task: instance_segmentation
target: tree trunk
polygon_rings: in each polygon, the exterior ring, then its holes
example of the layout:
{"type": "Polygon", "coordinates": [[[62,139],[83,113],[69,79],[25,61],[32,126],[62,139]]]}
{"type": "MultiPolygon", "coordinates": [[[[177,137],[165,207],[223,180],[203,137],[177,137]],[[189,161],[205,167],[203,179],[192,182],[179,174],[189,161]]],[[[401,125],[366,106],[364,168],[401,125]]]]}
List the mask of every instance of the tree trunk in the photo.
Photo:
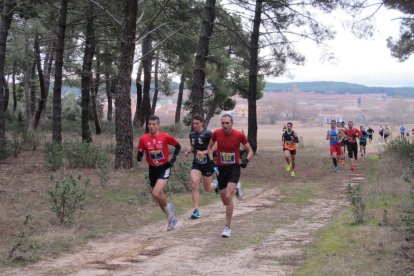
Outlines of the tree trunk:
{"type": "MultiPolygon", "coordinates": [[[[52,70],[53,61],[54,59],[53,55],[55,48],[55,41],[53,40],[49,45],[46,53],[45,56],[43,69],[45,86],[45,90],[48,95],[49,92],[50,82],[50,78],[52,70]]],[[[46,111],[47,97],[45,102],[44,107],[40,115],[39,124],[42,129],[44,129],[45,125],[46,117],[46,111]]]]}
{"type": "Polygon", "coordinates": [[[123,15],[124,21],[122,26],[121,39],[121,53],[119,61],[119,77],[117,93],[115,95],[115,114],[116,136],[116,145],[115,168],[118,169],[128,169],[132,167],[133,141],[133,133],[131,117],[131,97],[130,93],[131,83],[131,74],[133,67],[135,44],[137,9],[138,9],[136,0],[124,0],[123,15]]]}
{"type": "Polygon", "coordinates": [[[118,78],[114,78],[116,77],[114,76],[111,82],[110,90],[109,91],[109,95],[107,95],[108,99],[108,112],[111,118],[111,122],[112,121],[113,115],[113,98],[115,95],[118,83],[118,78]],[[109,103],[111,106],[110,110],[109,108],[109,103]]]}
{"type": "Polygon", "coordinates": [[[154,77],[154,92],[152,104],[151,110],[151,114],[153,114],[155,113],[156,105],[158,100],[159,88],[159,81],[158,77],[159,69],[159,52],[158,50],[156,56],[155,60],[154,77]]]}
{"type": "Polygon", "coordinates": [[[16,60],[13,65],[12,79],[12,83],[13,99],[13,113],[15,113],[17,109],[17,102],[16,85],[16,60]]]}
{"type": "Polygon", "coordinates": [[[216,97],[215,96],[213,102],[210,107],[210,108],[207,113],[204,122],[204,127],[207,128],[211,119],[213,116],[216,110],[219,105],[219,103],[216,97]]]}
{"type": "Polygon", "coordinates": [[[151,73],[153,56],[152,41],[152,36],[150,32],[154,29],[150,25],[149,32],[143,40],[142,47],[142,57],[144,77],[143,94],[142,106],[141,109],[143,118],[145,118],[145,132],[148,132],[148,120],[151,113],[150,93],[151,77],[151,73]]]}
{"type": "Polygon", "coordinates": [[[180,80],[178,95],[177,103],[176,107],[175,120],[175,124],[181,123],[180,122],[181,116],[181,112],[183,97],[183,93],[185,81],[186,78],[184,73],[182,73],[180,80]]]}
{"type": "Polygon", "coordinates": [[[3,88],[4,92],[4,111],[7,111],[9,100],[9,91],[8,82],[4,76],[3,82],[4,90],[3,88]]]}
{"type": "Polygon", "coordinates": [[[30,122],[33,118],[35,113],[36,107],[36,83],[35,79],[36,71],[36,63],[34,58],[31,64],[30,83],[30,121],[28,117],[28,122],[30,122]]]}
{"type": "MultiPolygon", "coordinates": [[[[3,0],[3,7],[2,12],[0,18],[0,87],[1,89],[4,85],[5,70],[5,66],[6,48],[7,38],[12,20],[13,13],[12,12],[15,1],[13,0],[3,0]]],[[[6,129],[5,124],[5,113],[3,108],[0,108],[0,140],[6,139],[5,138],[6,129]]],[[[0,92],[0,107],[4,106],[4,94],[0,92]]]]}
{"type": "Polygon", "coordinates": [[[139,64],[136,80],[137,98],[136,104],[136,108],[133,121],[133,126],[137,128],[142,128],[144,121],[142,115],[141,104],[142,106],[142,84],[141,80],[142,70],[142,60],[139,64]]]}
{"type": "Polygon", "coordinates": [[[107,98],[107,122],[111,122],[113,118],[113,102],[112,98],[114,94],[112,92],[112,87],[114,91],[116,88],[116,80],[113,78],[111,81],[111,72],[112,60],[111,55],[110,53],[105,51],[103,54],[104,64],[105,70],[104,68],[105,74],[105,87],[107,98]]]}
{"type": "Polygon", "coordinates": [[[25,104],[25,109],[26,117],[28,122],[31,121],[32,117],[31,106],[31,94],[30,81],[32,77],[31,76],[31,67],[32,67],[30,62],[29,41],[27,34],[26,33],[24,48],[24,78],[24,84],[25,104]]]}
{"type": "Polygon", "coordinates": [[[61,102],[62,80],[63,63],[64,55],[64,50],[65,36],[66,24],[67,12],[68,0],[61,0],[60,8],[60,12],[58,24],[56,44],[55,65],[55,72],[53,94],[53,103],[52,136],[52,140],[60,144],[62,141],[62,107],[61,102]]]}
{"type": "Polygon", "coordinates": [[[85,15],[86,19],[86,33],[84,55],[81,76],[81,89],[82,105],[81,103],[82,111],[82,141],[87,142],[92,142],[92,140],[89,123],[89,117],[90,93],[92,90],[92,66],[93,58],[95,54],[95,38],[93,16],[93,3],[89,2],[87,7],[85,15]]]}
{"type": "Polygon", "coordinates": [[[98,109],[97,107],[98,95],[100,80],[100,71],[101,61],[100,56],[99,49],[97,46],[96,51],[96,75],[92,91],[92,104],[93,116],[95,127],[95,131],[96,135],[100,135],[102,131],[99,115],[98,109]]]}
{"type": "Polygon", "coordinates": [[[38,106],[31,121],[30,120],[29,128],[29,132],[32,131],[36,130],[37,127],[40,119],[40,116],[46,106],[46,105],[48,94],[45,83],[44,76],[41,64],[40,48],[39,45],[38,36],[36,35],[34,44],[35,58],[39,81],[40,87],[40,97],[39,101],[38,106]]]}
{"type": "Polygon", "coordinates": [[[262,4],[263,0],[256,0],[255,14],[253,22],[253,30],[251,36],[250,52],[249,75],[248,98],[248,140],[255,154],[257,150],[257,112],[256,108],[257,86],[258,64],[258,52],[260,29],[262,9],[262,4]]]}
{"type": "Polygon", "coordinates": [[[203,104],[204,96],[205,70],[206,61],[206,57],[208,54],[209,46],[209,42],[212,34],[215,17],[215,8],[216,0],[206,0],[204,11],[202,18],[202,25],[201,32],[199,38],[198,46],[195,58],[195,63],[193,73],[193,81],[192,92],[190,97],[193,107],[192,114],[199,114],[204,116],[203,104]]]}

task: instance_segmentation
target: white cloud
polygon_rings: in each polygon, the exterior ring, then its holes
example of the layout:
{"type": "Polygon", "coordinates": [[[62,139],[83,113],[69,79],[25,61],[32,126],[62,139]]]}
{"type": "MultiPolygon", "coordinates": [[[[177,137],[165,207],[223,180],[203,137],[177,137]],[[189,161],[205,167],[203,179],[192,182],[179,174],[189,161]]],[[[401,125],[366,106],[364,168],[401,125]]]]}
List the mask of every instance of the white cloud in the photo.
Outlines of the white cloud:
{"type": "Polygon", "coordinates": [[[399,14],[393,11],[383,9],[375,16],[377,29],[373,37],[369,39],[358,39],[348,30],[344,30],[339,24],[343,23],[346,17],[343,13],[337,12],[332,15],[326,16],[327,20],[333,22],[338,31],[337,35],[335,39],[326,43],[334,53],[336,58],[335,63],[331,63],[323,62],[321,58],[323,49],[308,41],[302,41],[297,45],[297,49],[305,54],[307,60],[305,66],[297,66],[293,65],[289,66],[290,73],[278,78],[266,78],[266,80],[279,82],[302,81],[341,81],[357,83],[372,86],[414,86],[414,57],[410,57],[407,61],[401,63],[397,59],[392,57],[390,51],[386,46],[386,38],[390,36],[397,38],[399,33],[399,20],[392,20],[397,18],[399,14]]]}

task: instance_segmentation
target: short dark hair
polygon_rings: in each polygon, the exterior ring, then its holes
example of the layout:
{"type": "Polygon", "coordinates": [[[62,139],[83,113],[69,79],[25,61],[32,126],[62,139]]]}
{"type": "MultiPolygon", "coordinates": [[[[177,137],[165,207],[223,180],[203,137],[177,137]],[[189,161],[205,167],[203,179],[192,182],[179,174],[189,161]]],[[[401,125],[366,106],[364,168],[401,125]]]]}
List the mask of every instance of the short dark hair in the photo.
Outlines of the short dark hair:
{"type": "Polygon", "coordinates": [[[221,118],[227,117],[230,118],[231,122],[232,123],[233,123],[233,119],[232,115],[228,114],[224,114],[224,116],[223,114],[221,118]]]}
{"type": "Polygon", "coordinates": [[[336,121],[335,120],[331,120],[331,123],[336,123],[336,121]]]}
{"type": "Polygon", "coordinates": [[[205,121],[204,120],[203,117],[199,114],[195,114],[194,116],[193,114],[192,120],[197,120],[201,122],[205,121]]]}
{"type": "Polygon", "coordinates": [[[292,122],[289,122],[285,125],[289,126],[287,125],[293,126],[292,122]]]}
{"type": "Polygon", "coordinates": [[[156,122],[160,123],[160,118],[158,116],[154,115],[150,115],[148,120],[151,121],[149,120],[154,121],[158,121],[156,122]]]}

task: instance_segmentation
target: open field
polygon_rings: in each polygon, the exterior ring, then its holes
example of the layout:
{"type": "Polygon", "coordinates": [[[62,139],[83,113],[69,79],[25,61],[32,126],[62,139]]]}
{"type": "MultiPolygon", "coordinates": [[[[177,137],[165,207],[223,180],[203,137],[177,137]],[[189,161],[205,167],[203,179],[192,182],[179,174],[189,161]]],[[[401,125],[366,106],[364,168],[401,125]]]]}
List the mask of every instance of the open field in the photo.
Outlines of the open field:
{"type": "MultiPolygon", "coordinates": [[[[187,219],[192,211],[190,193],[169,194],[170,199],[175,203],[179,219],[178,228],[172,232],[165,232],[165,220],[160,210],[152,203],[144,179],[147,168],[145,164],[137,164],[133,169],[125,171],[111,171],[109,183],[101,187],[95,171],[88,169],[66,169],[65,173],[80,174],[85,178],[89,177],[92,181],[85,186],[87,193],[86,203],[72,228],[57,226],[48,202],[47,191],[51,184],[49,177],[51,173],[45,166],[42,150],[23,152],[17,159],[10,158],[0,164],[0,206],[2,262],[1,272],[6,275],[227,275],[289,275],[297,272],[307,276],[309,271],[318,275],[321,270],[328,276],[333,272],[324,266],[311,265],[323,254],[338,254],[312,248],[334,233],[336,225],[345,226],[347,231],[355,231],[346,194],[346,187],[349,181],[358,183],[367,181],[367,172],[372,160],[363,158],[356,172],[352,173],[346,165],[338,175],[333,173],[325,138],[326,127],[294,122],[294,127],[304,141],[304,147],[298,150],[297,178],[292,178],[285,172],[280,142],[282,124],[259,126],[259,151],[242,175],[245,200],[236,203],[232,238],[224,241],[220,236],[224,221],[224,208],[215,195],[202,194],[202,219],[195,221],[187,219]],[[9,249],[15,244],[26,214],[30,214],[32,218],[27,234],[27,252],[22,253],[21,259],[8,263],[4,257],[9,249]],[[215,265],[224,262],[226,266],[215,265]],[[19,266],[14,269],[7,266],[19,266]]],[[[375,267],[376,259],[387,259],[403,241],[399,238],[386,250],[376,250],[373,256],[362,250],[363,256],[375,267]]],[[[372,271],[376,275],[388,275],[397,269],[395,262],[390,261],[372,271]]],[[[368,267],[361,266],[354,268],[344,267],[336,274],[343,275],[367,271],[368,267]]],[[[94,137],[97,144],[110,144],[114,141],[110,136],[94,137]]],[[[382,143],[369,144],[369,151],[373,154],[383,147],[382,143]]],[[[334,251],[355,250],[334,242],[334,251]]],[[[373,239],[373,245],[366,244],[370,251],[378,241],[373,239]]],[[[330,262],[337,264],[343,261],[333,258],[330,262]]],[[[236,128],[244,127],[236,121],[236,128]]],[[[186,139],[181,139],[182,144],[187,145],[186,139]]],[[[180,162],[186,159],[181,155],[180,162]]],[[[63,174],[62,170],[54,174],[63,174]]],[[[378,229],[368,231],[384,231],[378,229]]]]}

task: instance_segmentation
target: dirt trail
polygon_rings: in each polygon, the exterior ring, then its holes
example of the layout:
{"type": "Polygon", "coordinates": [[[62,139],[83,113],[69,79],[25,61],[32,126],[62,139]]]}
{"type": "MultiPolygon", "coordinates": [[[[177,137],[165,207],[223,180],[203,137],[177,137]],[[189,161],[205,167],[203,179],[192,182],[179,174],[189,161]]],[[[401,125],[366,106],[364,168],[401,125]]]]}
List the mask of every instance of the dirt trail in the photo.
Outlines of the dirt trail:
{"type": "Polygon", "coordinates": [[[75,253],[62,255],[55,259],[44,260],[36,264],[13,270],[6,271],[4,275],[178,275],[290,275],[304,260],[304,253],[307,245],[311,242],[317,231],[330,222],[335,212],[350,204],[345,199],[345,190],[349,182],[359,183],[365,181],[365,173],[362,165],[355,173],[348,169],[337,175],[328,173],[323,181],[338,180],[330,186],[335,188],[326,193],[312,197],[309,203],[303,206],[288,202],[289,193],[284,194],[278,189],[246,189],[244,201],[239,202],[235,199],[235,209],[232,227],[232,238],[226,239],[220,237],[224,221],[224,208],[219,202],[202,208],[203,217],[198,220],[190,220],[187,213],[179,217],[176,230],[167,233],[165,221],[145,226],[133,232],[120,234],[105,240],[90,242],[75,253]]]}

